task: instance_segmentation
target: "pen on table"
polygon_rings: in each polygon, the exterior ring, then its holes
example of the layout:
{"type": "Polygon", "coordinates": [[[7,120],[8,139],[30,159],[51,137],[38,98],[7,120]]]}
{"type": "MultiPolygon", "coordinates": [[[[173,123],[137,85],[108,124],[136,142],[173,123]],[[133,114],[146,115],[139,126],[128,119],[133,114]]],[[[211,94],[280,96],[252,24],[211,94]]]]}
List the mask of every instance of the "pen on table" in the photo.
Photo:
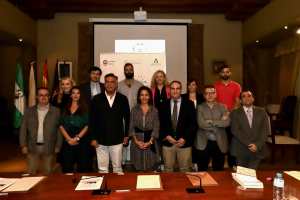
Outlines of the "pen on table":
{"type": "Polygon", "coordinates": [[[8,195],[8,193],[0,193],[0,196],[4,195],[8,195]]]}
{"type": "Polygon", "coordinates": [[[130,190],[115,190],[116,193],[125,192],[130,192],[130,190]]]}

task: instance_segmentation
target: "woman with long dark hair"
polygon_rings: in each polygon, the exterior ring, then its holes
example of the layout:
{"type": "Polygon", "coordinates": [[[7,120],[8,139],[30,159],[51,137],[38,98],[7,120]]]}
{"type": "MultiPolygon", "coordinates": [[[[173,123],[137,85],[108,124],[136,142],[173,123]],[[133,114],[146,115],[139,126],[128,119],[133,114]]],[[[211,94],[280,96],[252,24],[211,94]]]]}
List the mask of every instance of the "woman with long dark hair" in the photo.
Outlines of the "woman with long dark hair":
{"type": "Polygon", "coordinates": [[[131,163],[137,171],[147,171],[152,168],[160,161],[157,140],[159,136],[159,130],[160,126],[157,108],[153,107],[152,93],[150,89],[146,86],[142,86],[138,91],[137,98],[137,103],[139,104],[132,108],[131,115],[129,131],[129,136],[132,137],[133,142],[131,143],[130,152],[131,163]]]}
{"type": "Polygon", "coordinates": [[[77,173],[86,173],[86,162],[87,152],[90,142],[87,137],[86,134],[88,130],[88,118],[89,114],[88,111],[88,107],[83,96],[81,96],[81,91],[78,86],[74,86],[70,91],[70,98],[64,110],[61,111],[59,122],[59,127],[61,132],[65,139],[62,146],[62,161],[61,159],[62,171],[64,173],[69,173],[73,172],[73,166],[76,161],[77,163],[77,173]]]}

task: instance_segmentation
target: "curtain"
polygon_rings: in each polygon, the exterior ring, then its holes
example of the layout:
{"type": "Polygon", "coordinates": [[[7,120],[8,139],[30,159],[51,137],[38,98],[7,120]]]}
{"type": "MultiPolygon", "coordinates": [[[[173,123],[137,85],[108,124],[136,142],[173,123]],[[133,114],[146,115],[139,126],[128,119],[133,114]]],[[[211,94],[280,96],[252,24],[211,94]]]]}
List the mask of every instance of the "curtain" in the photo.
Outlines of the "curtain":
{"type": "Polygon", "coordinates": [[[300,35],[298,35],[283,41],[277,44],[276,47],[275,57],[279,57],[300,51],[300,35]]]}
{"type": "MultiPolygon", "coordinates": [[[[300,140],[300,70],[298,70],[296,82],[295,87],[295,91],[294,93],[296,97],[297,95],[297,102],[295,111],[294,116],[294,122],[293,133],[293,137],[298,140],[300,140]]],[[[298,69],[299,68],[300,62],[300,52],[298,52],[296,58],[296,63],[294,64],[298,65],[298,69]]]]}
{"type": "Polygon", "coordinates": [[[280,72],[280,99],[287,96],[292,95],[294,94],[296,81],[298,73],[299,63],[299,58],[300,52],[296,53],[294,53],[287,55],[281,57],[280,72]]]}

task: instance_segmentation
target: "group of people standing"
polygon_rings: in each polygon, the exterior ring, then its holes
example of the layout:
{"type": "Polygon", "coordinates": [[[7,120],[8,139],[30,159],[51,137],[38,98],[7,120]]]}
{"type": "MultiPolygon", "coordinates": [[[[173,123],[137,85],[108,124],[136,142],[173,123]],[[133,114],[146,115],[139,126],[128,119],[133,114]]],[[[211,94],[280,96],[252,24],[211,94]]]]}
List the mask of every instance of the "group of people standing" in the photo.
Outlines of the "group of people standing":
{"type": "Polygon", "coordinates": [[[197,93],[197,81],[193,79],[188,80],[187,86],[188,90],[187,94],[182,94],[182,84],[178,81],[173,81],[169,84],[166,74],[160,69],[153,74],[150,89],[134,79],[134,66],[128,62],[124,67],[125,80],[118,82],[118,77],[111,73],[105,75],[104,83],[99,82],[102,71],[97,67],[92,67],[89,71],[90,81],[78,87],[70,77],[65,77],[60,80],[60,90],[57,95],[51,98],[47,88],[38,88],[37,93],[38,104],[29,108],[24,115],[20,131],[20,143],[22,152],[27,155],[27,173],[36,173],[40,159],[42,160],[44,173],[50,173],[52,165],[54,153],[59,153],[57,160],[61,163],[63,173],[73,172],[73,163],[77,162],[77,172],[86,172],[93,164],[93,147],[97,155],[98,173],[109,173],[109,162],[111,161],[114,173],[122,173],[126,163],[128,149],[130,149],[130,162],[137,171],[156,171],[159,165],[164,172],[172,172],[177,158],[180,172],[190,172],[190,163],[194,163],[194,168],[199,171],[207,171],[208,165],[212,157],[213,170],[222,171],[227,152],[230,167],[237,165],[257,169],[261,160],[267,156],[266,142],[269,131],[268,118],[266,112],[261,108],[253,106],[254,97],[251,91],[242,91],[238,84],[230,80],[231,72],[229,66],[223,66],[220,76],[222,80],[212,85],[205,86],[203,94],[197,93]]]}

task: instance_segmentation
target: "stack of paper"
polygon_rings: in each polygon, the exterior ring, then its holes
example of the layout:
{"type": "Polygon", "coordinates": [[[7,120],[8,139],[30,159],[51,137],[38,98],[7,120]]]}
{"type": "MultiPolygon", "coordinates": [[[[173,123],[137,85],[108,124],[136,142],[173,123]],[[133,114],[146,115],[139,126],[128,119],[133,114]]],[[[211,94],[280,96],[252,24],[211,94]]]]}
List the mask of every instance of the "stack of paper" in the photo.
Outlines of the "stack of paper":
{"type": "Polygon", "coordinates": [[[82,176],[82,178],[77,186],[75,190],[96,190],[100,189],[103,179],[102,177],[85,176],[82,176]]]}
{"type": "Polygon", "coordinates": [[[6,188],[13,184],[19,180],[21,179],[17,178],[0,178],[0,191],[1,191],[6,188]]]}
{"type": "Polygon", "coordinates": [[[138,175],[137,180],[137,184],[136,189],[137,191],[152,190],[163,190],[162,184],[161,180],[160,175],[138,175]]]}
{"type": "Polygon", "coordinates": [[[242,187],[247,188],[262,188],[264,187],[262,182],[257,179],[256,175],[256,171],[252,169],[242,167],[238,166],[237,169],[237,173],[232,173],[233,179],[237,181],[242,187]]]}
{"type": "Polygon", "coordinates": [[[1,192],[25,192],[29,191],[32,187],[36,185],[47,177],[43,176],[40,176],[42,177],[25,177],[19,180],[15,183],[3,191],[1,192]]]}

